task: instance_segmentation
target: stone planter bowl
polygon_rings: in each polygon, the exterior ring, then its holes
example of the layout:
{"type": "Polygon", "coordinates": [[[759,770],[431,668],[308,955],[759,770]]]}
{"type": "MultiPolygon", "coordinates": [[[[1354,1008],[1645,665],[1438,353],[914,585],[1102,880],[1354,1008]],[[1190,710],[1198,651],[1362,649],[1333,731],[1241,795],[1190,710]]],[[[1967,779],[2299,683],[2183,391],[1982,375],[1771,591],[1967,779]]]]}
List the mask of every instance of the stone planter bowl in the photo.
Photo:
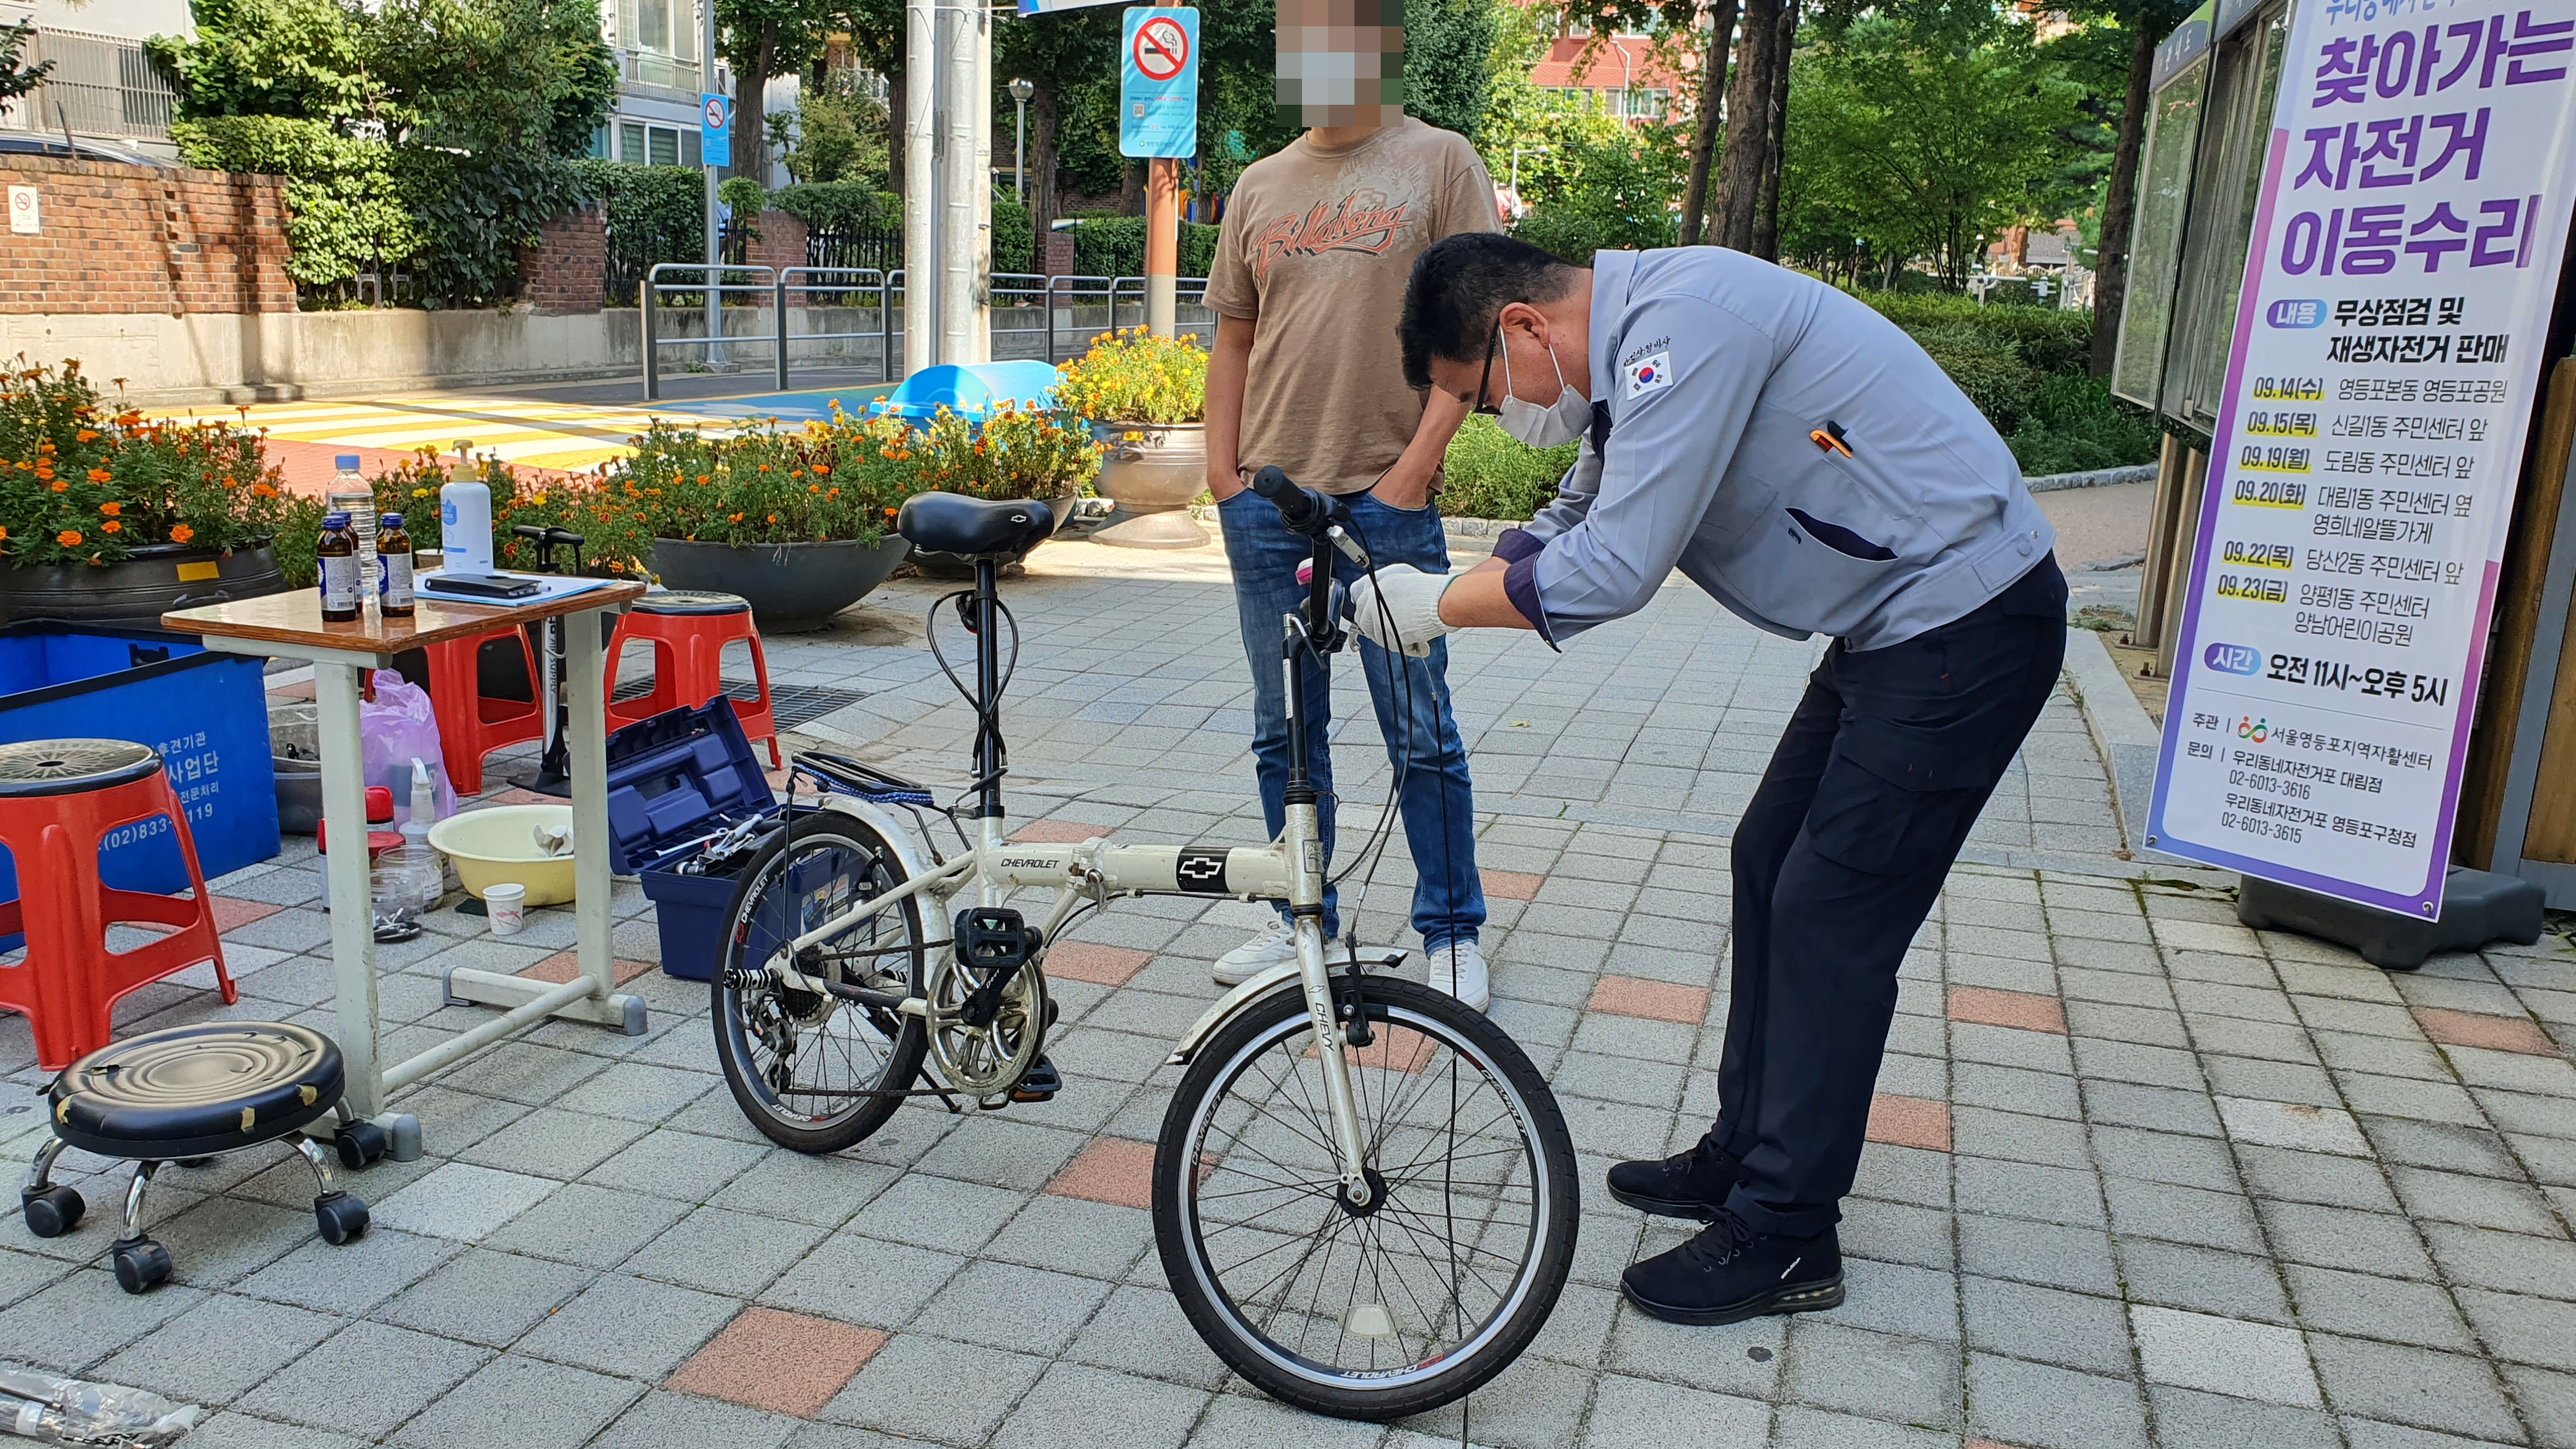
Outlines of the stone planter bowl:
{"type": "Polygon", "coordinates": [[[792,633],[826,628],[832,617],[881,585],[905,558],[910,544],[891,533],[875,545],[846,541],[804,542],[741,546],[671,539],[654,540],[653,569],[665,588],[736,594],[750,603],[756,625],[765,632],[792,633]]]}
{"type": "Polygon", "coordinates": [[[0,624],[42,619],[98,628],[158,630],[163,613],[285,591],[286,583],[271,548],[266,544],[225,554],[184,545],[159,544],[138,548],[126,562],[103,566],[76,564],[0,569],[0,624]]]}
{"type": "Polygon", "coordinates": [[[1096,542],[1125,548],[1191,548],[1208,542],[1208,532],[1189,516],[1187,505],[1206,489],[1206,450],[1204,424],[1092,423],[1094,441],[1107,446],[1095,486],[1101,495],[1112,500],[1116,508],[1090,536],[1096,542]]]}

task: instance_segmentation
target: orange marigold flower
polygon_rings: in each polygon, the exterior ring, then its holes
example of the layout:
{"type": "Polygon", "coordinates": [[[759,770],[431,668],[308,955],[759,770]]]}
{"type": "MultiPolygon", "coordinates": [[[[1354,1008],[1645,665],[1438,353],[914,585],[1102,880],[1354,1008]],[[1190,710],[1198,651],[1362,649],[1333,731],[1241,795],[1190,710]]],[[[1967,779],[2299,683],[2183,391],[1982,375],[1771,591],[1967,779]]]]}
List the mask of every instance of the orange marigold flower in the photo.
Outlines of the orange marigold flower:
{"type": "Polygon", "coordinates": [[[194,530],[189,526],[184,524],[174,525],[170,532],[171,542],[183,544],[190,542],[195,535],[194,530]]]}
{"type": "Polygon", "coordinates": [[[57,534],[57,543],[64,547],[73,547],[78,545],[83,541],[83,537],[77,530],[63,530],[57,534]]]}
{"type": "Polygon", "coordinates": [[[276,496],[277,490],[272,486],[264,482],[253,485],[251,492],[256,497],[264,498],[276,496]]]}
{"type": "MultiPolygon", "coordinates": [[[[68,483],[58,479],[51,482],[49,490],[59,493],[67,491],[68,483]]],[[[49,475],[39,473],[38,477],[45,477],[49,475]]]]}
{"type": "Polygon", "coordinates": [[[766,521],[770,524],[775,525],[778,521],[778,516],[773,513],[768,515],[766,521]]]}
{"type": "Polygon", "coordinates": [[[812,470],[815,474],[823,476],[828,476],[831,470],[827,464],[817,463],[812,466],[812,470]]]}
{"type": "Polygon", "coordinates": [[[771,471],[771,465],[764,463],[757,466],[757,472],[765,474],[771,471]]]}
{"type": "Polygon", "coordinates": [[[808,490],[809,494],[820,494],[822,490],[819,484],[809,484],[808,490]]]}
{"type": "Polygon", "coordinates": [[[87,479],[94,483],[105,483],[111,481],[112,476],[107,470],[96,468],[87,470],[87,479]]]}
{"type": "Polygon", "coordinates": [[[119,521],[111,519],[102,525],[102,532],[112,534],[121,531],[122,526],[119,521]]]}
{"type": "Polygon", "coordinates": [[[112,518],[121,515],[121,502],[110,501],[101,505],[99,511],[104,516],[112,518]]]}
{"type": "Polygon", "coordinates": [[[88,429],[81,429],[76,432],[76,441],[83,443],[93,442],[101,436],[97,431],[88,429]]]}
{"type": "Polygon", "coordinates": [[[4,526],[0,526],[0,541],[5,541],[8,537],[8,529],[4,526]]]}

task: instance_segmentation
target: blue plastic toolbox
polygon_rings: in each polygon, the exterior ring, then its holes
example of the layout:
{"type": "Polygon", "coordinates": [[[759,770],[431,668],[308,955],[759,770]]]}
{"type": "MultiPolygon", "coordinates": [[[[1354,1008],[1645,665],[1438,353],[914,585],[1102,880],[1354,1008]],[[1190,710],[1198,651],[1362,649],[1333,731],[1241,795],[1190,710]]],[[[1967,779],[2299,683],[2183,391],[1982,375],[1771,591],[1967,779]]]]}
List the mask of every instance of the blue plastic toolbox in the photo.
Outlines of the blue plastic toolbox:
{"type": "MultiPolygon", "coordinates": [[[[31,622],[0,628],[0,744],[59,738],[112,738],[140,742],[160,752],[170,784],[182,803],[202,874],[209,879],[275,856],[281,848],[262,660],[208,651],[178,636],[31,622]]],[[[185,866],[166,821],[145,821],[117,832],[101,849],[102,882],[123,890],[170,894],[189,888],[185,866]]],[[[0,851],[0,901],[19,893],[13,863],[0,851]]]]}
{"type": "Polygon", "coordinates": [[[646,897],[655,903],[664,973],[684,980],[706,980],[712,975],[735,882],[731,874],[681,872],[708,843],[751,816],[776,816],[781,810],[729,699],[720,697],[703,706],[669,711],[614,731],[608,741],[608,813],[613,871],[638,876],[646,897]]]}

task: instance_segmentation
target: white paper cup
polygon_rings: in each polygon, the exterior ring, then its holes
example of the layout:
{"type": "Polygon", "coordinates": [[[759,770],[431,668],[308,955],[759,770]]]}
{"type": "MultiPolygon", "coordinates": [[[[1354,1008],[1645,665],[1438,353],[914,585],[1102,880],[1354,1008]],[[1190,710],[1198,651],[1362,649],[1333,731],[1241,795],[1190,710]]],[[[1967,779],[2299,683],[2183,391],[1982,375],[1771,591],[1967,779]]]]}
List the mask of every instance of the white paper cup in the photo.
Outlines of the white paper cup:
{"type": "Polygon", "coordinates": [[[484,896],[491,932],[497,935],[516,934],[523,928],[526,887],[517,883],[500,883],[487,888],[484,896]]]}

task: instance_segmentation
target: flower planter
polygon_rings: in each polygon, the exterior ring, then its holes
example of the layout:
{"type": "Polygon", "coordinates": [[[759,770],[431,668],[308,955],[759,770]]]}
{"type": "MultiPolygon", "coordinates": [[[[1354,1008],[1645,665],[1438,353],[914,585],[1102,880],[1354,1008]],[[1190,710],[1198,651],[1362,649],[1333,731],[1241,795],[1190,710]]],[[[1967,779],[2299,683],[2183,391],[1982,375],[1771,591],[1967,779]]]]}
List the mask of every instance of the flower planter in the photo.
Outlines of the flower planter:
{"type": "Polygon", "coordinates": [[[739,595],[750,603],[757,626],[768,632],[798,632],[826,628],[832,617],[881,585],[906,556],[910,545],[891,533],[874,545],[848,541],[803,542],[742,546],[661,538],[653,545],[653,567],[661,582],[670,589],[715,591],[739,595]]]}
{"type": "MultiPolygon", "coordinates": [[[[925,577],[962,580],[973,578],[973,565],[964,556],[935,551],[917,551],[911,557],[911,561],[925,577]]],[[[1055,516],[1056,529],[1048,538],[1057,536],[1079,500],[1069,497],[1041,501],[1055,516]]],[[[1005,566],[1023,561],[1038,546],[1049,540],[1042,539],[1005,561],[1005,566]]]]}
{"type": "Polygon", "coordinates": [[[139,547],[126,562],[102,566],[79,564],[0,569],[0,624],[42,619],[103,628],[159,630],[162,614],[175,610],[281,592],[288,587],[269,545],[223,553],[174,543],[139,547]]]}
{"type": "Polygon", "coordinates": [[[1115,510],[1090,537],[1096,542],[1115,546],[1149,548],[1184,548],[1206,544],[1209,534],[1187,513],[1187,505],[1206,489],[1206,452],[1204,424],[1092,423],[1094,440],[1107,446],[1094,487],[1115,504],[1115,510]]]}

